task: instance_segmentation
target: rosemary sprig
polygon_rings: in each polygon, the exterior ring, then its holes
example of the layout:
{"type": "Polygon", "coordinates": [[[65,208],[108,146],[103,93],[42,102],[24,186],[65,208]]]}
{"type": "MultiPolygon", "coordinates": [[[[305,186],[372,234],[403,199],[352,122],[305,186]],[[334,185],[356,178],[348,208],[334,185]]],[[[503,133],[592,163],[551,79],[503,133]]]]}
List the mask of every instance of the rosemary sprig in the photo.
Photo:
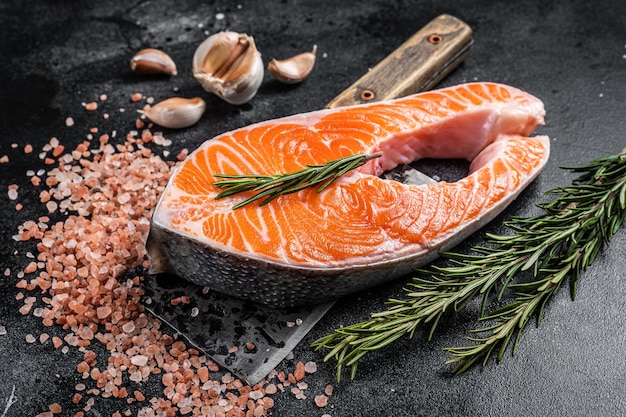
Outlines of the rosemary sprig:
{"type": "Polygon", "coordinates": [[[387,311],[372,314],[369,320],[338,329],[312,343],[316,349],[330,349],[324,360],[336,359],[338,380],[344,365],[351,367],[351,378],[355,376],[358,362],[365,354],[383,347],[406,334],[411,337],[420,325],[430,325],[429,340],[444,314],[460,312],[474,298],[482,296],[481,321],[491,321],[492,325],[472,331],[484,337],[468,337],[472,345],[446,349],[454,356],[445,363],[457,365],[452,372],[461,373],[480,360],[484,366],[495,351],[499,362],[513,339],[512,354],[516,352],[522,331],[533,315],[540,324],[545,305],[558,290],[563,282],[569,278],[572,300],[576,294],[576,285],[581,274],[595,259],[602,247],[607,244],[622,224],[626,208],[626,157],[623,153],[595,160],[583,167],[563,167],[581,175],[570,186],[551,189],[547,193],[556,197],[550,202],[538,205],[544,212],[539,215],[525,218],[516,216],[504,224],[514,231],[509,235],[486,234],[487,245],[473,248],[473,254],[447,252],[441,255],[447,262],[445,266],[433,266],[417,271],[429,279],[414,277],[404,289],[405,297],[401,299],[389,299],[387,311]],[[489,313],[485,312],[489,300],[501,301],[506,289],[513,290],[513,301],[489,313]],[[512,282],[518,275],[530,278],[525,282],[512,282]]]}
{"type": "Polygon", "coordinates": [[[307,165],[307,168],[291,173],[271,175],[250,174],[238,175],[217,173],[213,177],[225,179],[214,182],[214,186],[225,189],[214,198],[219,199],[240,193],[252,191],[259,193],[231,207],[237,209],[260,199],[265,198],[259,205],[264,205],[281,195],[298,192],[303,189],[319,185],[318,192],[322,191],[335,180],[346,173],[363,165],[368,161],[382,156],[381,151],[370,155],[357,154],[337,159],[318,165],[307,165]]]}

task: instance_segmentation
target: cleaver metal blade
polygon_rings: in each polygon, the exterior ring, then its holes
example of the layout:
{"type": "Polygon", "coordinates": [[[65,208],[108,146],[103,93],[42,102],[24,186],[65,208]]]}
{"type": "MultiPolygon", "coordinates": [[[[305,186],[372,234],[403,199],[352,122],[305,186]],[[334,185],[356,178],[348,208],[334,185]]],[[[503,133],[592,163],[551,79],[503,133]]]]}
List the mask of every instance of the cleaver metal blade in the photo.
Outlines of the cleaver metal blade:
{"type": "MultiPolygon", "coordinates": [[[[265,378],[294,348],[335,303],[329,303],[281,310],[224,295],[173,276],[162,275],[143,279],[144,292],[143,301],[145,308],[185,338],[198,349],[248,384],[253,385],[265,378]]],[[[445,13],[435,18],[328,104],[327,108],[367,103],[396,98],[430,89],[462,62],[469,53],[473,43],[471,28],[462,21],[445,13]]],[[[421,184],[436,181],[408,165],[387,177],[408,183],[421,184]]]]}

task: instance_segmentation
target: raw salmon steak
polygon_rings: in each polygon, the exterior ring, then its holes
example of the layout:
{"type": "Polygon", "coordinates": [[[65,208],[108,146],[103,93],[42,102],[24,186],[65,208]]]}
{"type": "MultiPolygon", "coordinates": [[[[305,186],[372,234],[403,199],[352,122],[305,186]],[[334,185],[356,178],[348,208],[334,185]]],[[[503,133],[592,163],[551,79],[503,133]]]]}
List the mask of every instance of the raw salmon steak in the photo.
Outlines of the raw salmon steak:
{"type": "Polygon", "coordinates": [[[542,101],[514,87],[491,83],[472,83],[428,92],[390,101],[306,113],[259,123],[220,135],[202,144],[176,169],[153,215],[148,247],[155,272],[170,272],[216,291],[278,307],[283,307],[323,302],[397,278],[434,259],[441,250],[448,250],[495,217],[539,174],[549,156],[549,139],[545,136],[528,137],[545,118],[542,101]],[[257,202],[232,210],[233,205],[251,196],[250,192],[217,200],[216,174],[278,174],[301,170],[308,164],[320,164],[357,153],[370,154],[382,151],[382,156],[342,176],[320,193],[313,187],[282,196],[261,207],[257,202]],[[471,161],[468,175],[458,181],[411,185],[380,178],[381,173],[422,158],[466,159],[471,161]]]}

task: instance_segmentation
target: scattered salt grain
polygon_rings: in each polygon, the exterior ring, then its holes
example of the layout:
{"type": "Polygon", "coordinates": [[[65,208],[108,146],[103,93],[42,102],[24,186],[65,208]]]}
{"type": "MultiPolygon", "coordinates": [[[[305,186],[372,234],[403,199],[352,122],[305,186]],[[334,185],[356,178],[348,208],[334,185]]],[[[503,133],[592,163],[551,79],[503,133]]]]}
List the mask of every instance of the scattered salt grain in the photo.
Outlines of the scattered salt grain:
{"type": "Polygon", "coordinates": [[[72,127],[74,124],[74,119],[71,117],[67,117],[65,121],[65,125],[68,127],[72,127]]]}
{"type": "Polygon", "coordinates": [[[15,189],[9,189],[8,192],[8,196],[10,200],[16,200],[18,197],[18,191],[15,189]]]}
{"type": "Polygon", "coordinates": [[[132,357],[131,358],[131,363],[136,366],[144,366],[146,365],[148,361],[148,357],[143,355],[136,355],[132,357]]]}
{"type": "Polygon", "coordinates": [[[49,406],[49,410],[53,413],[56,414],[60,414],[62,410],[62,408],[58,403],[54,403],[49,406]]]}
{"type": "Polygon", "coordinates": [[[1,325],[0,326],[0,336],[3,336],[7,334],[7,331],[5,326],[1,325]]]}
{"type": "Polygon", "coordinates": [[[263,392],[258,390],[253,390],[255,391],[250,391],[248,394],[249,398],[256,401],[264,397],[264,393],[263,392]]]}
{"type": "Polygon", "coordinates": [[[305,362],[304,368],[306,373],[311,374],[315,373],[317,370],[317,364],[314,362],[310,361],[306,363],[305,362]]]}
{"type": "Polygon", "coordinates": [[[314,401],[317,407],[321,408],[326,407],[328,401],[328,397],[324,395],[317,395],[316,397],[315,395],[314,401]]]}
{"type": "Polygon", "coordinates": [[[46,203],[46,207],[49,213],[51,214],[56,212],[58,208],[58,203],[54,201],[49,201],[46,203]]]}
{"type": "Polygon", "coordinates": [[[122,330],[126,333],[129,334],[135,331],[135,326],[134,322],[127,322],[122,326],[122,330]]]}
{"type": "Polygon", "coordinates": [[[29,343],[34,343],[36,341],[35,337],[31,334],[27,334],[25,337],[26,342],[29,343]]]}

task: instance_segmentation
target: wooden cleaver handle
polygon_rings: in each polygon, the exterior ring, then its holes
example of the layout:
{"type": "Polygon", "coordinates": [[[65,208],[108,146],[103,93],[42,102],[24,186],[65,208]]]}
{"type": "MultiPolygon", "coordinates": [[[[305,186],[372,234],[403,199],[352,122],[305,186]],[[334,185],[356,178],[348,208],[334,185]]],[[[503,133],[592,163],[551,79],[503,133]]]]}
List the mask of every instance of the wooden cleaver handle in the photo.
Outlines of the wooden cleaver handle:
{"type": "Polygon", "coordinates": [[[406,41],[402,45],[329,103],[326,107],[330,108],[379,101],[401,97],[430,89],[465,59],[469,52],[473,43],[471,28],[462,21],[450,15],[444,14],[434,19],[406,41]]]}

